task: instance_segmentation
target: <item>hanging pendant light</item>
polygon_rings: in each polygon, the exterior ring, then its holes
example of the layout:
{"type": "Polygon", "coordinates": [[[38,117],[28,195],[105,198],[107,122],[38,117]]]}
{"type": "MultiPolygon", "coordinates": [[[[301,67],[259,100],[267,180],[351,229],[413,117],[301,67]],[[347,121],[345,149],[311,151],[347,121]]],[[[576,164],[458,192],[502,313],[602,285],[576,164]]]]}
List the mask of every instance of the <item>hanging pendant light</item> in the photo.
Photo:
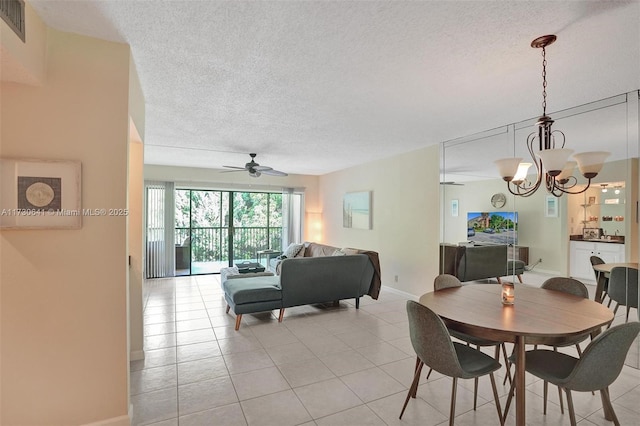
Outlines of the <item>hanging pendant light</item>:
{"type": "Polygon", "coordinates": [[[547,85],[546,76],[546,47],[556,41],[556,35],[546,35],[537,38],[531,42],[531,48],[542,48],[543,106],[543,113],[536,123],[537,129],[527,137],[527,147],[533,162],[522,162],[522,158],[506,158],[495,161],[501,176],[507,183],[508,190],[514,195],[529,196],[536,192],[543,182],[548,192],[557,197],[567,194],[580,194],[589,188],[591,181],[601,170],[605,160],[611,153],[601,151],[573,154],[573,150],[565,148],[565,134],[558,130],[552,130],[553,121],[546,113],[546,89],[547,85]],[[579,187],[572,191],[578,182],[573,174],[576,164],[583,177],[587,179],[587,184],[583,189],[579,187]],[[536,169],[536,181],[532,182],[526,179],[527,171],[533,164],[536,169]],[[568,161],[572,153],[574,161],[568,161]]]}

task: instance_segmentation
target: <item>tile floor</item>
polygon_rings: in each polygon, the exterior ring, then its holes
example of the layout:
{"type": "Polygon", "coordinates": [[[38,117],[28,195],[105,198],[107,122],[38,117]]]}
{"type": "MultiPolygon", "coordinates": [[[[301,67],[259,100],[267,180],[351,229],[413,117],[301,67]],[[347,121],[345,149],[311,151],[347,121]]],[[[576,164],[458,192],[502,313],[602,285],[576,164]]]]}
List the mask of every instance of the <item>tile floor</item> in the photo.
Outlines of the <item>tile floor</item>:
{"type": "MultiPolygon", "coordinates": [[[[401,422],[398,416],[412,378],[415,356],[409,339],[404,297],[384,289],[378,301],[364,297],[358,311],[351,301],[342,301],[339,306],[309,306],[287,309],[284,321],[279,324],[273,314],[244,315],[241,330],[234,331],[235,316],[225,313],[226,307],[217,275],[148,280],[144,286],[144,332],[145,360],[131,362],[131,400],[134,425],[176,426],[215,425],[320,425],[443,425],[448,423],[451,380],[435,373],[426,382],[424,373],[416,399],[411,400],[401,422]]],[[[480,382],[478,409],[472,410],[473,381],[461,381],[458,390],[455,421],[457,425],[498,425],[489,379],[484,377],[480,382]]],[[[622,425],[640,425],[640,370],[625,366],[620,376],[611,388],[613,404],[622,425]]],[[[569,415],[560,413],[557,393],[551,387],[548,414],[542,415],[542,382],[527,376],[527,422],[531,425],[569,425],[569,415]]],[[[574,393],[574,402],[579,424],[583,426],[612,424],[604,420],[599,394],[574,393]]],[[[539,285],[546,276],[527,272],[527,281],[539,285]]],[[[503,407],[509,387],[500,385],[499,393],[503,407]]],[[[516,424],[513,408],[506,424],[516,424]]],[[[505,369],[498,372],[501,385],[505,369]]],[[[616,322],[625,320],[618,315],[616,322]]]]}

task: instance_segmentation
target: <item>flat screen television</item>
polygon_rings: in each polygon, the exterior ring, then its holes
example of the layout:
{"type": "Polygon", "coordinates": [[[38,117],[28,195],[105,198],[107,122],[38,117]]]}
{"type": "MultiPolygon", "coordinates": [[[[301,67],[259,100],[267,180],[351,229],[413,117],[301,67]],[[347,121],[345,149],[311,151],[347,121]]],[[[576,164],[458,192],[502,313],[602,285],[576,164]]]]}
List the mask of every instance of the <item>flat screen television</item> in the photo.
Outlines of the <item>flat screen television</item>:
{"type": "Polygon", "coordinates": [[[477,243],[506,244],[518,245],[518,212],[467,212],[467,241],[477,243]]]}

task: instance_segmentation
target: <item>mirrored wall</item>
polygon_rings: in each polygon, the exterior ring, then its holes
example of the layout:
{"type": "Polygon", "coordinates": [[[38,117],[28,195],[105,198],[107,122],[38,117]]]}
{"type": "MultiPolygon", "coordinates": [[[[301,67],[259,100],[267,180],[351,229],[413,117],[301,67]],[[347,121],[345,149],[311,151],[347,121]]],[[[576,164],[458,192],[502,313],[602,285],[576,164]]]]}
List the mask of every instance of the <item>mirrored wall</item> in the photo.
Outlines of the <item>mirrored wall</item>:
{"type": "MultiPolygon", "coordinates": [[[[548,114],[554,119],[553,129],[562,131],[566,137],[565,147],[577,152],[604,151],[611,152],[600,173],[592,180],[589,188],[585,189],[588,182],[575,168],[573,174],[577,179],[573,192],[586,189],[579,194],[556,197],[548,193],[544,184],[532,195],[525,197],[511,193],[507,183],[502,179],[494,162],[501,158],[518,157],[533,163],[527,147],[527,138],[534,130],[537,117],[441,143],[441,243],[448,246],[504,244],[508,246],[508,260],[519,260],[526,265],[523,272],[512,269],[507,279],[517,283],[519,274],[525,284],[539,285],[549,276],[572,276],[587,284],[593,296],[596,286],[596,277],[590,261],[590,255],[599,255],[609,263],[638,263],[638,171],[639,127],[638,90],[620,95],[548,114]]],[[[636,343],[630,354],[629,363],[637,368],[640,364],[640,352],[636,343]]],[[[624,322],[626,307],[620,306],[614,323],[624,322]]],[[[535,167],[530,167],[526,180],[536,182],[535,167]]],[[[630,320],[640,320],[636,309],[632,309],[630,320]]],[[[445,266],[441,257],[441,271],[445,266]]]]}

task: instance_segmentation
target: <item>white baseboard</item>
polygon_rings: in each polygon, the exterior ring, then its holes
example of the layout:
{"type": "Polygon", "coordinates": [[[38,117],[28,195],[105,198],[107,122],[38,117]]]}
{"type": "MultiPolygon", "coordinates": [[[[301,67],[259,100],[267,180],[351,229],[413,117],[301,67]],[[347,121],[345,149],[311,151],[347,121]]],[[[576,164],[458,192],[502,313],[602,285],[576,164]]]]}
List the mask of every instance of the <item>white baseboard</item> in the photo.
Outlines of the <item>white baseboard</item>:
{"type": "Polygon", "coordinates": [[[89,423],[82,426],[131,426],[131,419],[129,414],[120,416],[95,422],[89,423]]]}
{"type": "Polygon", "coordinates": [[[419,297],[419,296],[414,295],[404,291],[388,286],[384,286],[385,290],[411,300],[418,301],[419,297]]]}
{"type": "Polygon", "coordinates": [[[145,358],[144,351],[142,350],[139,350],[135,351],[131,351],[130,354],[130,361],[142,360],[145,358]]]}

